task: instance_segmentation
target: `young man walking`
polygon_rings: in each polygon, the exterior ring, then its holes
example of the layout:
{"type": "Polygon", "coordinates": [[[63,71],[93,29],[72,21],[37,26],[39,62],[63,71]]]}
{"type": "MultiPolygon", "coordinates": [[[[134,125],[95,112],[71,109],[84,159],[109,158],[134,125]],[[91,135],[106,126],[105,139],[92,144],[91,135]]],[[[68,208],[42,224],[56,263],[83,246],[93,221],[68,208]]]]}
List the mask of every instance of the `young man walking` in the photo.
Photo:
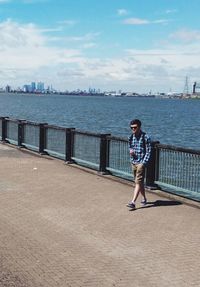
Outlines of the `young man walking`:
{"type": "Polygon", "coordinates": [[[128,207],[132,209],[135,209],[135,204],[139,194],[141,193],[142,197],[141,205],[146,205],[147,201],[145,193],[144,182],[145,172],[145,168],[150,159],[151,153],[151,141],[148,135],[141,130],[141,122],[139,119],[135,119],[130,122],[130,127],[132,131],[132,135],[129,138],[129,144],[130,158],[132,166],[133,173],[135,181],[135,185],[133,198],[131,202],[127,204],[127,208],[128,207]]]}

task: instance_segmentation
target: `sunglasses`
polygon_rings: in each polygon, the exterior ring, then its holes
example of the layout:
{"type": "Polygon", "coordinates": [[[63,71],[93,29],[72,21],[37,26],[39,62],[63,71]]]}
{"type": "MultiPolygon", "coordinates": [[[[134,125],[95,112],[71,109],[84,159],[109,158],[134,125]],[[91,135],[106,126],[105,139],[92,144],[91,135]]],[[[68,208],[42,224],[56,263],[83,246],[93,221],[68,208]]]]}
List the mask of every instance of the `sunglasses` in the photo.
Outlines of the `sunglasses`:
{"type": "Polygon", "coordinates": [[[132,126],[129,128],[136,130],[138,127],[139,126],[132,126]]]}

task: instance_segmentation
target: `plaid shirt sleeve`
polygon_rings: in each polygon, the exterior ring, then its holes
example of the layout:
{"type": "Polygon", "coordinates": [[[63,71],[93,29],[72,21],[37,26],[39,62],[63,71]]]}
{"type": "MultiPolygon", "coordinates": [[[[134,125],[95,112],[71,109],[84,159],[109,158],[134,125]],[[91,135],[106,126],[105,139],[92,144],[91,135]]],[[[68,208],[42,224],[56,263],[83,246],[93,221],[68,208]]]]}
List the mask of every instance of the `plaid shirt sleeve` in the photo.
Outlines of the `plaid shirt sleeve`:
{"type": "Polygon", "coordinates": [[[149,162],[151,154],[151,148],[152,150],[151,145],[151,141],[149,136],[145,134],[144,139],[146,152],[145,153],[145,157],[144,155],[143,162],[141,162],[145,165],[149,162]]]}

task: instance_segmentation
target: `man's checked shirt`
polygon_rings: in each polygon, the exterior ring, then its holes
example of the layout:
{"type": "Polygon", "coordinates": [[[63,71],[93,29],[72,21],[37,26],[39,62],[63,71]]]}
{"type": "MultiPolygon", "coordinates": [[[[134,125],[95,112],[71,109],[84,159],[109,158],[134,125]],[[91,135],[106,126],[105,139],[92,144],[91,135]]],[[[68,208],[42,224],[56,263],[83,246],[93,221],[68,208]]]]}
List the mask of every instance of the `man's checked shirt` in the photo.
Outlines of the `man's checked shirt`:
{"type": "Polygon", "coordinates": [[[151,141],[149,136],[145,133],[141,131],[139,135],[136,137],[133,133],[129,138],[129,149],[133,149],[134,151],[134,156],[130,156],[132,157],[130,159],[132,164],[137,164],[141,163],[145,165],[147,164],[150,158],[151,152],[151,141]]]}

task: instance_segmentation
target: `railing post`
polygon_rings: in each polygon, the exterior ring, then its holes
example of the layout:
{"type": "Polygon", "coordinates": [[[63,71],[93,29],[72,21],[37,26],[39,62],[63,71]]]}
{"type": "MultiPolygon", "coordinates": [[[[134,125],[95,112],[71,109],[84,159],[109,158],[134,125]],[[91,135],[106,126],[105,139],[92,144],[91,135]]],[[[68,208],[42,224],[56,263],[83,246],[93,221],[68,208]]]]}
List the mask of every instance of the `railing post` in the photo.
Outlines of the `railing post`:
{"type": "Polygon", "coordinates": [[[109,147],[108,142],[108,141],[107,137],[111,135],[112,134],[101,134],[100,145],[100,157],[99,172],[102,174],[107,174],[109,173],[106,168],[107,166],[109,152],[108,147],[109,147]]]}
{"type": "Polygon", "coordinates": [[[10,119],[7,117],[3,117],[1,118],[2,120],[2,142],[6,142],[7,132],[7,119],[10,119]]]}
{"type": "Polygon", "coordinates": [[[156,152],[156,158],[155,173],[155,180],[158,181],[159,179],[159,169],[160,155],[160,150],[158,146],[155,146],[156,152]]]}
{"type": "Polygon", "coordinates": [[[23,147],[22,142],[23,144],[24,136],[24,128],[25,120],[18,120],[18,147],[21,147],[19,148],[23,147]]]}
{"type": "Polygon", "coordinates": [[[155,185],[156,173],[156,144],[160,143],[158,142],[152,142],[152,149],[150,161],[147,166],[146,171],[146,184],[147,188],[152,189],[156,189],[157,187],[156,183],[155,185]]]}
{"type": "Polygon", "coordinates": [[[46,138],[45,125],[49,125],[46,123],[40,123],[39,126],[39,153],[42,154],[47,154],[44,151],[46,144],[46,138]]]}
{"type": "Polygon", "coordinates": [[[75,128],[66,128],[66,138],[65,155],[65,162],[68,164],[75,162],[72,159],[73,154],[74,138],[74,134],[75,128]]]}

